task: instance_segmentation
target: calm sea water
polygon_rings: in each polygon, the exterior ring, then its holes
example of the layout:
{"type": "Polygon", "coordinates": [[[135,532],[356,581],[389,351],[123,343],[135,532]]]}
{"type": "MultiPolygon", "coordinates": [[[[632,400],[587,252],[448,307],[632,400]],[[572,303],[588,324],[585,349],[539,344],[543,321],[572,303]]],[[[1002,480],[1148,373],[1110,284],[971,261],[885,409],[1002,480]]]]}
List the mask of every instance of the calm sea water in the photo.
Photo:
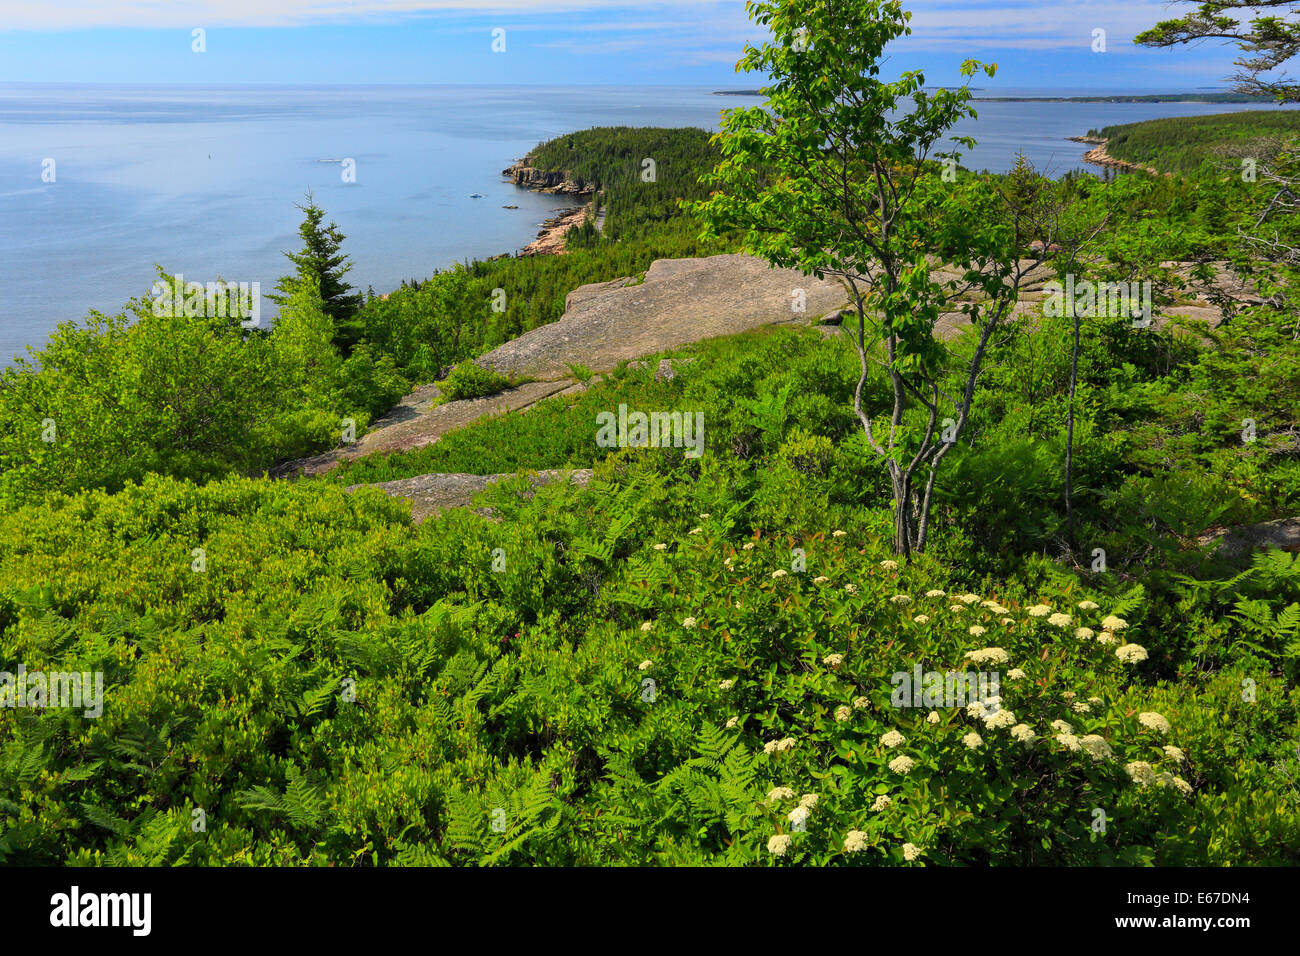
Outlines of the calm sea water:
{"type": "MultiPolygon", "coordinates": [[[[514,251],[529,242],[560,200],[515,189],[499,172],[541,141],[569,131],[602,125],[717,127],[720,109],[757,102],[694,88],[535,87],[159,88],[0,84],[0,364],[30,345],[41,345],[56,324],[95,311],[114,312],[152,285],[154,263],[194,281],[259,281],[265,293],[288,268],[281,251],[298,248],[299,203],[309,189],[346,234],[354,286],[383,292],[461,260],[514,251]],[[356,183],[343,182],[341,160],[355,160],[356,183]],[[46,159],[54,160],[55,182],[41,179],[46,159]]],[[[1160,117],[1222,112],[1242,107],[1177,104],[983,103],[978,120],[959,130],[980,140],[965,165],[1005,171],[1021,149],[1038,166],[1058,173],[1079,166],[1084,147],[1065,141],[1094,127],[1160,117]]]]}

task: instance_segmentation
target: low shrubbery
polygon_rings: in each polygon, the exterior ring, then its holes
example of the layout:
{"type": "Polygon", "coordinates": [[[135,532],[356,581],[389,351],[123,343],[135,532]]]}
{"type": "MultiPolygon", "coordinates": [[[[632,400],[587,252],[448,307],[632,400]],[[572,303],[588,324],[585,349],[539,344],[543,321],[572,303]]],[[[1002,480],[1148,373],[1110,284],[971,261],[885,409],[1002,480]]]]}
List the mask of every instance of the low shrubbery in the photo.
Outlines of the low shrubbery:
{"type": "Polygon", "coordinates": [[[147,299],[135,300],[119,317],[92,314],[84,324],[65,323],[31,359],[0,371],[0,506],[36,499],[47,493],[99,487],[112,490],[156,472],[202,481],[228,474],[255,472],[283,459],[306,455],[337,444],[349,418],[361,432],[372,417],[389,409],[409,387],[390,359],[362,345],[344,361],[332,347],[333,326],[309,287],[294,294],[271,332],[244,329],[235,315],[158,316],[147,299]]]}
{"type": "MultiPolygon", "coordinates": [[[[11,863],[906,863],[1294,863],[1300,824],[1294,801],[1300,635],[1300,561],[1274,552],[1243,572],[1215,568],[1152,527],[1140,557],[1115,546],[1108,573],[1074,572],[1025,552],[1048,534],[1034,522],[1058,501],[1060,408],[1050,389],[1021,404],[1027,362],[1009,355],[975,447],[962,447],[936,552],[903,567],[889,557],[889,502],[844,410],[855,356],[839,341],[784,329],[698,345],[671,382],[656,382],[648,367],[621,369],[580,396],[476,424],[417,452],[353,464],[339,481],[383,480],[429,470],[509,471],[551,464],[594,464],[598,479],[587,489],[507,483],[486,495],[499,521],[460,511],[413,529],[403,502],[322,482],[221,481],[202,486],[163,477],[24,507],[0,518],[0,648],[31,671],[104,672],[104,715],[0,708],[0,857],[11,863]],[[619,405],[704,413],[707,451],[594,449],[595,415],[619,405]],[[895,676],[920,672],[998,674],[998,698],[894,706],[895,676]]],[[[1092,389],[1077,447],[1094,497],[1083,526],[1134,534],[1124,491],[1136,480],[1126,457],[1146,447],[1099,423],[1115,412],[1100,381],[1092,389]]],[[[1050,382],[1063,355],[1037,352],[1034,367],[1050,382]]],[[[1284,474],[1285,462],[1267,454],[1256,462],[1262,476],[1284,474]]],[[[1111,361],[1104,338],[1084,370],[1111,361]]]]}
{"type": "Polygon", "coordinates": [[[199,487],[163,478],[23,509],[0,520],[0,642],[31,670],[104,671],[105,713],[96,721],[71,710],[0,710],[0,858],[10,863],[763,863],[1294,863],[1300,830],[1291,767],[1300,698],[1273,674],[1273,652],[1231,652],[1217,671],[1171,684],[1156,680],[1204,629],[1218,627],[1195,600],[1175,620],[1134,589],[1088,587],[1044,566],[1000,582],[981,581],[928,560],[904,569],[887,557],[888,510],[836,508],[784,463],[759,474],[713,457],[677,465],[671,452],[625,451],[604,464],[589,489],[500,487],[489,496],[501,524],[464,511],[413,530],[399,501],[317,483],[281,484],[234,479],[199,487]],[[895,707],[895,674],[997,673],[999,701],[933,701],[895,707]]]}
{"type": "Polygon", "coordinates": [[[510,379],[496,372],[472,362],[466,362],[457,366],[439,386],[440,394],[445,401],[453,401],[483,397],[499,393],[510,386],[510,379]]]}

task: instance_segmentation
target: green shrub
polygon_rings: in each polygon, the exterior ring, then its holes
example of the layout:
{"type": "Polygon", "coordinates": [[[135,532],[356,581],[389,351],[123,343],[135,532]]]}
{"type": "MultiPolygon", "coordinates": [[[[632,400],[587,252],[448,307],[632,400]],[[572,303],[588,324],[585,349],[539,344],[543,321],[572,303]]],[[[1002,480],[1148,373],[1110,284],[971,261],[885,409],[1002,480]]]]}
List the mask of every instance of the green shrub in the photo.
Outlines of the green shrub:
{"type": "Polygon", "coordinates": [[[498,393],[510,386],[509,379],[492,370],[480,366],[473,362],[466,362],[457,366],[439,386],[442,398],[447,401],[453,401],[483,397],[498,393]]]}
{"type": "Polygon", "coordinates": [[[807,475],[824,476],[828,471],[835,454],[835,448],[833,442],[825,436],[811,434],[796,426],[778,451],[777,457],[797,471],[807,475]]]}
{"type": "MultiPolygon", "coordinates": [[[[375,413],[387,410],[408,387],[389,357],[376,357],[363,345],[344,363],[332,347],[333,328],[312,288],[303,285],[288,299],[271,333],[242,329],[238,316],[222,314],[157,315],[150,300],[136,299],[117,317],[92,314],[84,324],[64,323],[30,359],[0,371],[0,504],[36,500],[45,493],[95,488],[117,489],[157,472],[201,481],[229,474],[257,472],[279,460],[310,455],[338,442],[344,418],[352,418],[362,431],[375,413]]],[[[172,279],[160,273],[160,284],[169,288],[172,279]]]]}

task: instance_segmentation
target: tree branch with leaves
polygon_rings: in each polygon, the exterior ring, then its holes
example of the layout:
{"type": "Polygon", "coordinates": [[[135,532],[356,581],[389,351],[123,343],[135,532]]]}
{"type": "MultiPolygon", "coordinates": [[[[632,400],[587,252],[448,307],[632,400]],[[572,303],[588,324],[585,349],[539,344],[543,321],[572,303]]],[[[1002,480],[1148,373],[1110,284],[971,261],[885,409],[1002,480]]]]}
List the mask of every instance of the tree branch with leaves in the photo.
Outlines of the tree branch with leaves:
{"type": "Polygon", "coordinates": [[[1208,40],[1224,40],[1235,43],[1242,49],[1244,55],[1235,62],[1240,71],[1232,77],[1239,92],[1274,96],[1281,102],[1300,102],[1300,84],[1279,69],[1300,52],[1300,0],[1217,0],[1197,3],[1196,9],[1179,18],[1160,22],[1136,38],[1136,43],[1150,47],[1165,48],[1208,40]],[[1244,13],[1254,14],[1248,21],[1243,17],[1244,13]]]}

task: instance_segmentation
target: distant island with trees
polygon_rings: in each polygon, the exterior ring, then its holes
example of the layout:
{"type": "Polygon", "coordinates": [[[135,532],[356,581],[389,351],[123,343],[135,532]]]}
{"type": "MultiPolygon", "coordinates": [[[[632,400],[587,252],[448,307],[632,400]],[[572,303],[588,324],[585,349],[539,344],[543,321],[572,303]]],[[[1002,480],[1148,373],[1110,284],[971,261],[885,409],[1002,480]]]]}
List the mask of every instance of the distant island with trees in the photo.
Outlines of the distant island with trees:
{"type": "MultiPolygon", "coordinates": [[[[1256,103],[1265,104],[1273,101],[1271,97],[1234,92],[1197,92],[1193,93],[1095,95],[1081,96],[974,96],[973,99],[986,102],[1050,102],[1073,103],[1218,103],[1235,104],[1256,103]]],[[[716,90],[714,95],[729,96],[762,96],[759,90],[716,90]]],[[[944,89],[944,87],[935,87],[929,89],[944,89]]],[[[973,92],[982,92],[973,87],[973,92]]]]}

